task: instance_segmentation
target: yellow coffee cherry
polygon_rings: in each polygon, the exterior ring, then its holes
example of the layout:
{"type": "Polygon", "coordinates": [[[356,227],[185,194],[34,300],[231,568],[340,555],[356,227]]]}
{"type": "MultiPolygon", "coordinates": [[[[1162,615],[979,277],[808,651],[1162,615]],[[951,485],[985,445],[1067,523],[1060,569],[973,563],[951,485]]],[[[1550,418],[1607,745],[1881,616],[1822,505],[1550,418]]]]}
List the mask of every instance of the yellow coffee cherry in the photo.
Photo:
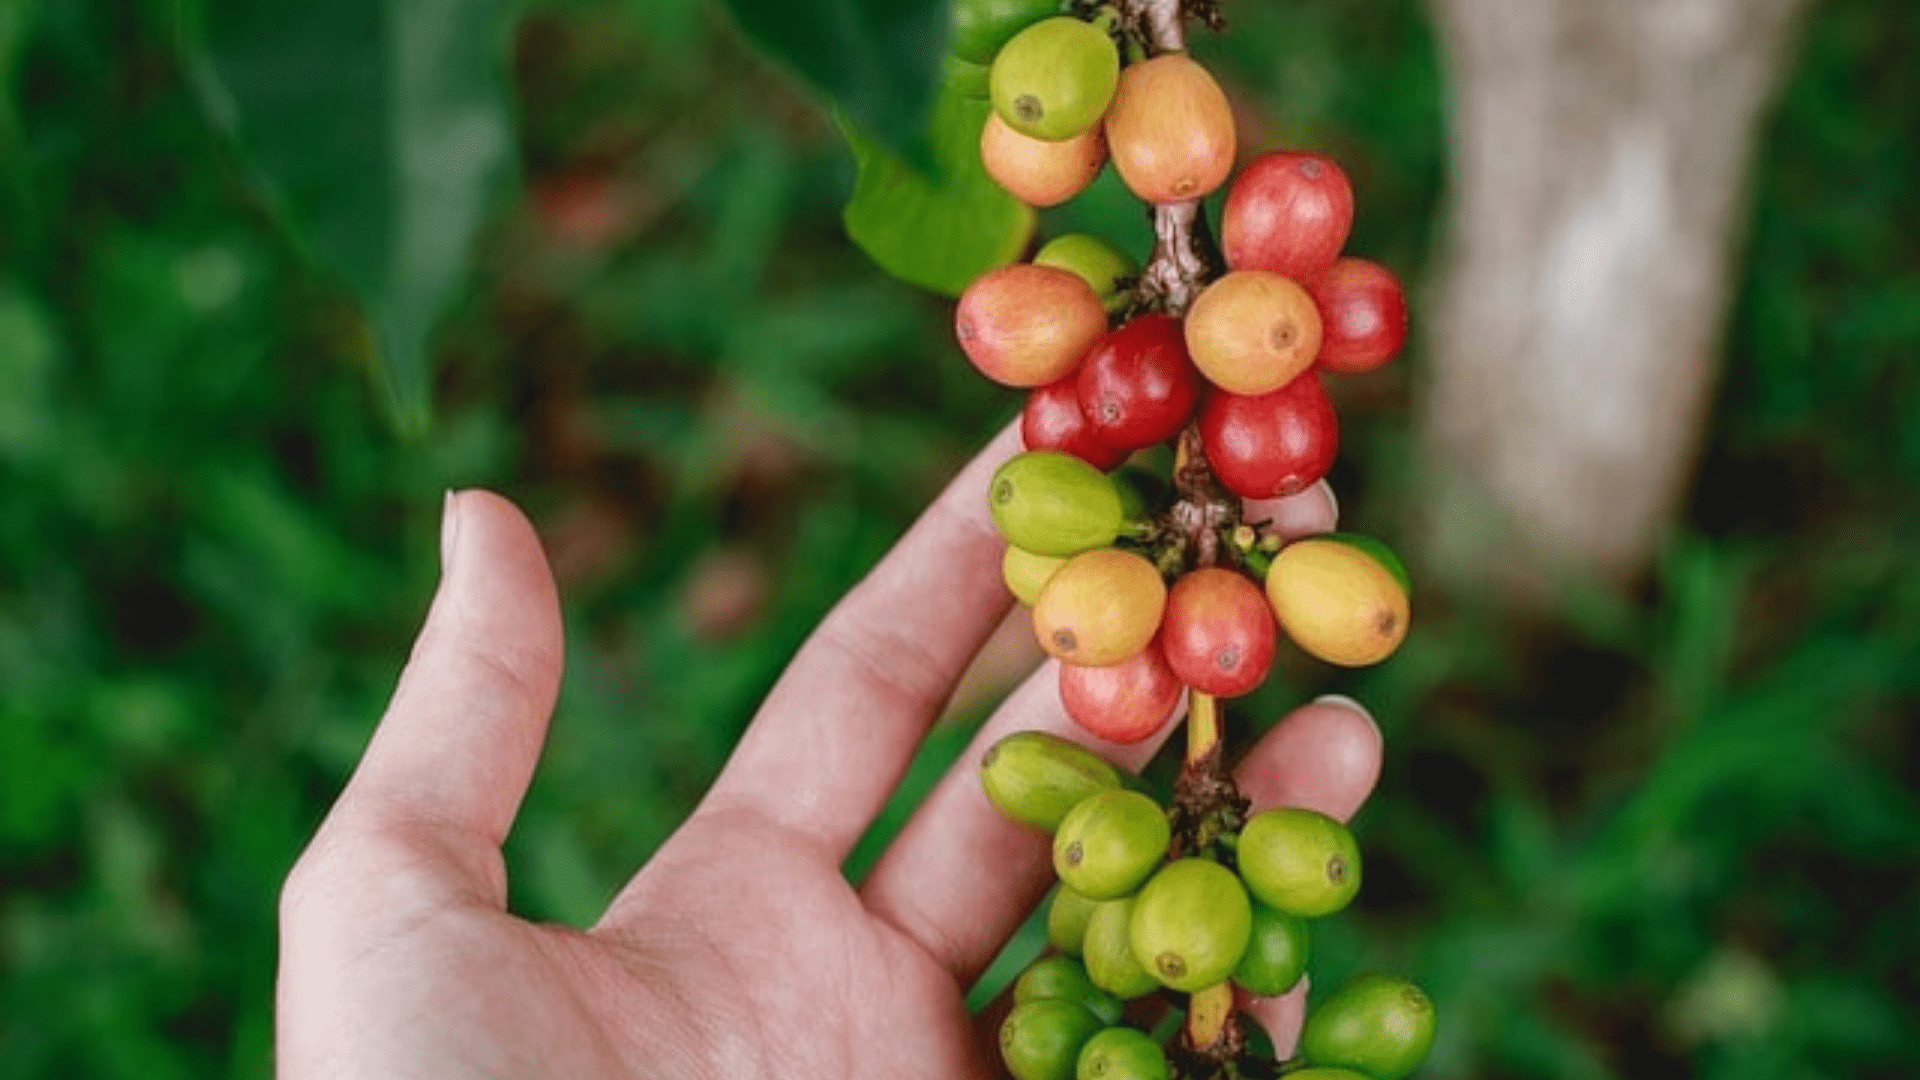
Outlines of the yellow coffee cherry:
{"type": "Polygon", "coordinates": [[[1302,540],[1283,548],[1274,559],[1266,581],[1266,593],[1282,629],[1301,649],[1326,662],[1351,667],[1370,665],[1386,658],[1397,648],[1409,628],[1410,606],[1406,589],[1388,565],[1354,544],[1337,539],[1321,537],[1302,540]]]}

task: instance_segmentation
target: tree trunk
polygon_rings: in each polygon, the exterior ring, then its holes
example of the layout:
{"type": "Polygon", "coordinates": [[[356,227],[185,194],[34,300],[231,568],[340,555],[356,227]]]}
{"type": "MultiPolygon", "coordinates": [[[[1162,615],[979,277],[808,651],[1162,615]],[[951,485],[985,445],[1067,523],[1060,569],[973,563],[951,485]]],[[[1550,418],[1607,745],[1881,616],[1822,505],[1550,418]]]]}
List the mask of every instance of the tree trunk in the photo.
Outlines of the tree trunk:
{"type": "Polygon", "coordinates": [[[1450,229],[1430,310],[1433,374],[1423,419],[1425,440],[1438,465],[1430,534],[1436,569],[1458,579],[1486,579],[1491,567],[1594,573],[1626,580],[1645,568],[1684,489],[1709,401],[1758,122],[1786,63],[1791,28],[1809,0],[1431,0],[1449,63],[1455,150],[1450,229]]]}

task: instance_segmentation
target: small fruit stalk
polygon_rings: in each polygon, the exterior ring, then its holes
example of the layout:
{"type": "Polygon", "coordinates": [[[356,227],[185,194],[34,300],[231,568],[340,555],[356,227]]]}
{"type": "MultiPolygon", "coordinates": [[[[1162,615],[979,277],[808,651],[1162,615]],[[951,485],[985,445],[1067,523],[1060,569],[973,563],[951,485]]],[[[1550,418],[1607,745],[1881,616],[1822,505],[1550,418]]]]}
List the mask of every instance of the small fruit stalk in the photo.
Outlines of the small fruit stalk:
{"type": "Polygon", "coordinates": [[[1228,190],[1216,245],[1199,202],[1231,179],[1238,149],[1227,95],[1184,47],[1188,17],[1221,27],[1216,0],[959,0],[955,40],[965,60],[989,63],[993,109],[979,140],[986,171],[1017,198],[1039,207],[1071,200],[1111,162],[1123,183],[1153,210],[1154,254],[1142,268],[1104,239],[1076,234],[1052,239],[1032,261],[986,272],[961,295],[955,331],[964,353],[989,379],[1028,391],[1021,425],[1027,451],[1006,462],[990,482],[991,517],[1009,543],[1003,565],[1008,588],[1030,608],[1038,643],[1059,662],[1062,705],[1083,729],[1113,743],[1138,743],[1165,729],[1184,691],[1188,699],[1186,763],[1165,805],[1092,751],[1056,736],[1019,732],[989,750],[980,775],[988,798],[1011,819],[1051,835],[1059,886],[1047,914],[1051,954],[1020,978],[1000,1039],[1005,1062],[1019,1080],[1257,1076],[1303,1067],[1301,1075],[1398,1080],[1417,1067],[1433,1037],[1433,1007],[1416,987],[1388,975],[1362,976],[1311,1010],[1297,1059],[1284,1065],[1252,1059],[1234,1009],[1234,987],[1265,997],[1294,988],[1307,967],[1309,921],[1341,911],[1361,885],[1360,850],[1343,823],[1301,806],[1250,811],[1224,759],[1222,703],[1261,686],[1283,642],[1334,665],[1367,666],[1390,656],[1409,629],[1408,579],[1397,558],[1379,541],[1340,532],[1290,541],[1247,513],[1247,502],[1301,494],[1328,474],[1338,447],[1338,419],[1320,376],[1365,373],[1393,359],[1406,336],[1406,303],[1393,273],[1343,252],[1355,207],[1346,174],[1331,158],[1304,150],[1266,153],[1243,168],[1228,190]],[[1125,1003],[1151,995],[1186,1011],[1179,1038],[1165,1048],[1127,1020],[1144,1015],[1125,1003]],[[1140,451],[1173,443],[1170,478],[1126,462],[1140,451]]]}

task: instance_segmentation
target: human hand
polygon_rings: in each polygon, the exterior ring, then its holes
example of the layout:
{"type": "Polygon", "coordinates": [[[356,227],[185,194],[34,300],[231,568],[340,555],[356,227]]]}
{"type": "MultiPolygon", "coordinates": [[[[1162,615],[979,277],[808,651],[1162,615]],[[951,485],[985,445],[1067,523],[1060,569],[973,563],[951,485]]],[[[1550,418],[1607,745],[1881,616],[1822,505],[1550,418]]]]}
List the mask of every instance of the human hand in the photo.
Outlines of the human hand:
{"type": "MultiPolygon", "coordinates": [[[[1142,765],[1165,735],[1128,747],[1105,744],[1075,729],[1061,709],[1051,662],[1016,689],[925,801],[861,885],[847,883],[840,864],[892,792],[963,669],[1011,603],[997,569],[1003,543],[989,524],[985,491],[992,470],[1019,447],[1010,429],[970,464],[885,559],[821,624],[777,683],[709,794],[588,930],[531,923],[509,914],[502,847],[539,755],[562,671],[561,625],[554,586],[533,529],[510,503],[479,490],[449,496],[442,531],[443,582],[389,708],[353,777],[289,877],[281,898],[282,953],[277,990],[278,1077],[811,1077],[978,1077],[1001,1073],[993,1041],[966,1013],[964,994],[1052,882],[1049,839],[1003,819],[982,796],[976,773],[984,749],[1009,731],[1039,727],[1070,735],[1130,769],[1142,765]]],[[[1257,745],[1240,768],[1241,788],[1259,805],[1307,805],[1346,819],[1369,793],[1379,770],[1380,734],[1362,710],[1336,698],[1296,709],[1257,745]]],[[[1295,535],[1333,527],[1332,497],[1323,487],[1252,509],[1295,535]]],[[[1298,1035],[1305,987],[1278,998],[1245,1002],[1284,1052],[1298,1035]]]]}

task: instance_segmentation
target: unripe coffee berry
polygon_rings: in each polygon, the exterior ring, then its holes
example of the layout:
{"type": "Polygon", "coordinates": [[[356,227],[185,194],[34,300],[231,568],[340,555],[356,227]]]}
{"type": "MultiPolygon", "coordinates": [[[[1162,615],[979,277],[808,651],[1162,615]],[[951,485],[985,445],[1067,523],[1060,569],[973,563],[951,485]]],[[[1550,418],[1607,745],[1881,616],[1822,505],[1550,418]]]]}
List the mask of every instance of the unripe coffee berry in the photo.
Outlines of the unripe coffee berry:
{"type": "Polygon", "coordinates": [[[1251,933],[1251,904],[1241,881],[1230,871],[1209,859],[1187,858],[1165,865],[1137,894],[1128,930],[1136,959],[1166,987],[1193,993],[1227,979],[1243,955],[1251,933]]]}
{"type": "Polygon", "coordinates": [[[1234,271],[1213,282],[1195,300],[1185,320],[1185,338],[1194,365],[1215,385],[1236,395],[1255,396],[1275,391],[1307,370],[1321,347],[1322,327],[1319,314],[1309,293],[1293,279],[1263,271],[1234,271]]]}
{"type": "Polygon", "coordinates": [[[1119,85],[1105,120],[1109,151],[1124,183],[1140,199],[1157,205],[1199,200],[1220,186],[1231,172],[1236,148],[1235,124],[1226,96],[1206,69],[1183,52],[1172,52],[1127,67],[1119,76],[1119,85]]]}
{"type": "Polygon", "coordinates": [[[1264,810],[1248,821],[1241,831],[1236,850],[1240,874],[1253,898],[1274,909],[1304,918],[1327,916],[1345,907],[1361,886],[1360,854],[1351,832],[1340,822],[1318,811],[1297,806],[1264,810]]]}
{"type": "Polygon", "coordinates": [[[1045,651],[1062,662],[1096,667],[1121,663],[1141,651],[1153,639],[1165,607],[1166,587],[1154,565],[1139,554],[1108,547],[1077,555],[1056,571],[1041,592],[1032,610],[1036,637],[1045,651]]]}
{"type": "Polygon", "coordinates": [[[1069,889],[1099,901],[1123,898],[1143,883],[1163,859],[1172,834],[1165,812],[1152,798],[1135,791],[1116,790],[1096,793],[1075,806],[1063,820],[1054,837],[1053,862],[1056,873],[1069,889]]]}
{"type": "Polygon", "coordinates": [[[1104,30],[1074,18],[1062,16],[1036,22],[1011,38],[994,58],[990,75],[991,96],[996,113],[1013,129],[1032,138],[1053,141],[1072,139],[1098,124],[1114,95],[1119,75],[1119,58],[1115,44],[1104,30]]]}
{"type": "Polygon", "coordinates": [[[1055,382],[1071,373],[1089,348],[1107,331],[1106,311],[1087,283],[1074,274],[1052,267],[1015,264],[989,271],[969,285],[960,298],[955,315],[956,338],[967,357],[987,377],[1010,387],[1033,387],[1055,382]]]}
{"type": "Polygon", "coordinates": [[[1013,129],[995,113],[990,114],[982,132],[979,148],[983,164],[989,175],[1012,195],[1031,206],[1048,207],[1064,202],[1081,192],[1096,178],[1107,157],[1104,136],[1098,124],[1072,139],[1057,141],[1036,140],[1013,129]]]}

